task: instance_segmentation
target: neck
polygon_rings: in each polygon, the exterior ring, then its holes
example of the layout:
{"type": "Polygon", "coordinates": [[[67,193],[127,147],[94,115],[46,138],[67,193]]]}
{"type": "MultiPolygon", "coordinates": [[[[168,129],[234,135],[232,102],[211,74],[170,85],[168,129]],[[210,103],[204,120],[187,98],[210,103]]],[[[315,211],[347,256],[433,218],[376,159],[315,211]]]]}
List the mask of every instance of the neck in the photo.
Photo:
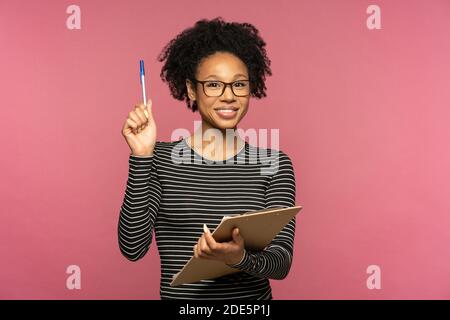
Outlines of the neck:
{"type": "Polygon", "coordinates": [[[226,129],[215,128],[205,121],[202,121],[202,125],[189,137],[189,141],[192,148],[207,158],[217,160],[224,160],[229,158],[238,153],[245,143],[245,142],[237,133],[237,127],[226,129]]]}

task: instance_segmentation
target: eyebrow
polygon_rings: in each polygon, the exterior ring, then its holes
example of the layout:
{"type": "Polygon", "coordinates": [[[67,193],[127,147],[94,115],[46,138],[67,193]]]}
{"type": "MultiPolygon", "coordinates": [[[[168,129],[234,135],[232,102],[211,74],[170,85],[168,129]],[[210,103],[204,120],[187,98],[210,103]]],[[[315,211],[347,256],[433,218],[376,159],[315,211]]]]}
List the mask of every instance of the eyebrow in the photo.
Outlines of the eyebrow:
{"type": "MultiPolygon", "coordinates": [[[[208,76],[204,79],[213,78],[219,78],[220,80],[220,77],[214,74],[208,76]]],[[[246,75],[242,74],[236,74],[233,79],[235,79],[239,77],[247,77],[246,75]]]]}

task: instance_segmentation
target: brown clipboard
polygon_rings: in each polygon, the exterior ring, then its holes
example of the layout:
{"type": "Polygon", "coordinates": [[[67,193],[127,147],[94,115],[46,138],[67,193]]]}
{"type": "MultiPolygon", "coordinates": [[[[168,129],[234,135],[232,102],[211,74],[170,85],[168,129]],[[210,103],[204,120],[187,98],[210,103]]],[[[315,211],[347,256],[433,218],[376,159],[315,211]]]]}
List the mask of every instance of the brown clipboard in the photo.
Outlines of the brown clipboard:
{"type": "MultiPolygon", "coordinates": [[[[234,216],[225,216],[212,234],[215,240],[219,242],[231,241],[231,233],[235,226],[239,228],[241,235],[244,239],[246,249],[253,250],[260,250],[264,249],[302,208],[302,206],[296,206],[285,208],[272,208],[254,211],[234,216]]],[[[230,267],[224,263],[219,261],[196,258],[193,256],[184,266],[181,271],[174,275],[170,285],[173,286],[205,280],[212,279],[241,271],[230,267]]]]}

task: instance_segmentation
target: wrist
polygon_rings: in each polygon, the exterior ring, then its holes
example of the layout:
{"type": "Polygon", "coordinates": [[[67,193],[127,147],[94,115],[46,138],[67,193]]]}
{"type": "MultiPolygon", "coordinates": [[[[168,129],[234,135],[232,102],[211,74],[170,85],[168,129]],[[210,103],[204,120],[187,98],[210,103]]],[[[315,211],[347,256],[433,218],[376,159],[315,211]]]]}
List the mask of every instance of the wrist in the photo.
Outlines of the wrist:
{"type": "Polygon", "coordinates": [[[234,265],[239,265],[244,260],[246,253],[246,252],[245,248],[244,248],[240,256],[235,259],[235,260],[231,262],[227,262],[227,264],[231,266],[234,265]]]}
{"type": "Polygon", "coordinates": [[[139,152],[135,152],[131,151],[131,155],[139,157],[149,157],[153,156],[153,149],[151,150],[139,152]]]}

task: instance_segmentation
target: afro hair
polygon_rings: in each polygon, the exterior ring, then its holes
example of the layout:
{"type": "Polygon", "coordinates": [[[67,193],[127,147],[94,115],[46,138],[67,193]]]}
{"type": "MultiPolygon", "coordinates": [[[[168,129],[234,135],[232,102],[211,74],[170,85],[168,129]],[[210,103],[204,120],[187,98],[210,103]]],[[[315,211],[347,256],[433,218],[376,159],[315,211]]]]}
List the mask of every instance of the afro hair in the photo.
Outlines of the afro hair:
{"type": "Polygon", "coordinates": [[[250,83],[250,95],[257,98],[266,97],[266,90],[265,81],[266,75],[272,75],[270,67],[270,61],[266,54],[265,41],[260,37],[259,32],[253,25],[248,23],[226,22],[219,16],[211,20],[202,19],[196,22],[194,26],[186,29],[179,34],[167,44],[158,56],[158,61],[165,61],[160,74],[162,80],[168,83],[171,94],[177,100],[185,100],[188,108],[195,112],[198,108],[196,101],[190,102],[186,86],[186,80],[195,81],[195,76],[199,63],[205,58],[217,52],[227,52],[233,54],[243,61],[248,70],[250,83]]]}

